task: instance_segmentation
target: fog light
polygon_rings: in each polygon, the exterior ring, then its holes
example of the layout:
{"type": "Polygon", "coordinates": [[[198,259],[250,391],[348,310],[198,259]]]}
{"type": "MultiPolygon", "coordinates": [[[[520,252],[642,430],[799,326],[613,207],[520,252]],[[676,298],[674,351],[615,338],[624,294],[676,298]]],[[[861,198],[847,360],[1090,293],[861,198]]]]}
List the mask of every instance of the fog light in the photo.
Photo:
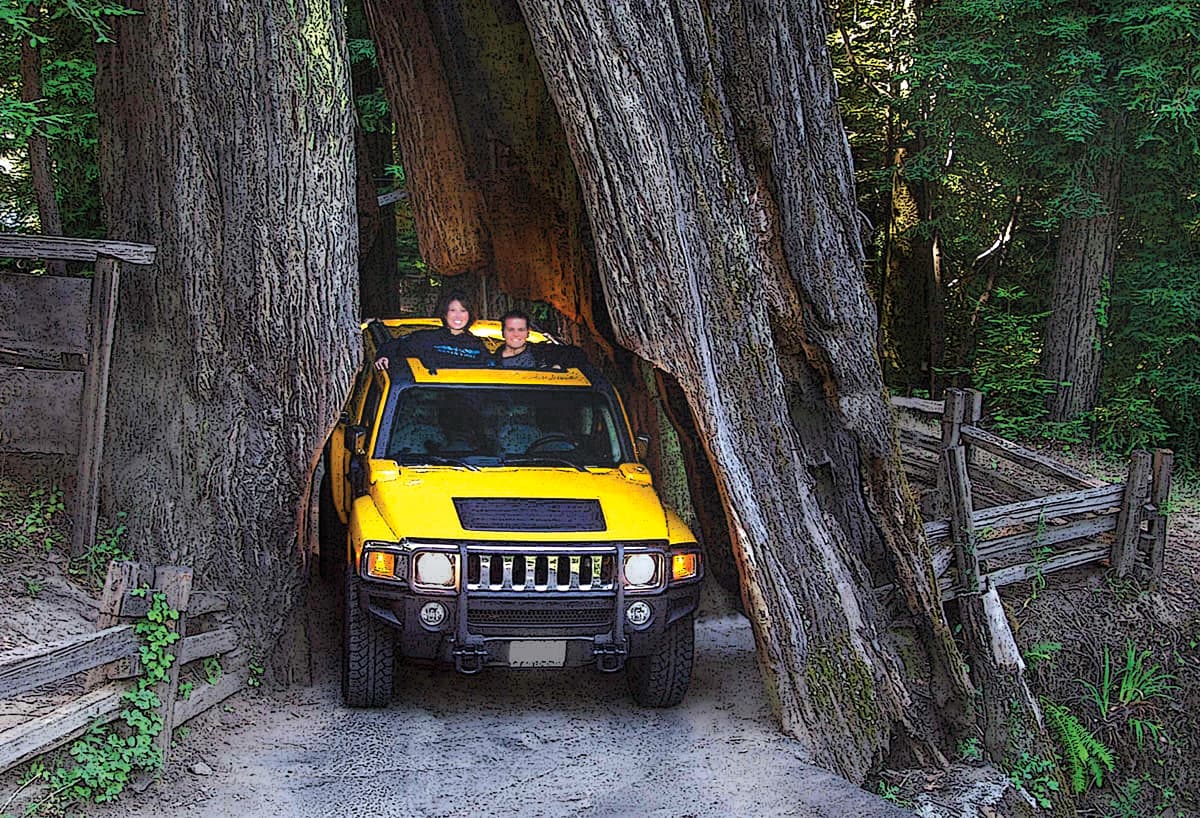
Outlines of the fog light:
{"type": "Polygon", "coordinates": [[[625,561],[625,577],[627,584],[634,586],[643,586],[652,584],[655,575],[656,567],[654,558],[648,554],[635,554],[627,557],[625,561]]]}
{"type": "Polygon", "coordinates": [[[454,584],[454,565],[450,555],[436,552],[423,552],[416,557],[415,568],[415,581],[422,586],[449,587],[454,584]]]}
{"type": "Polygon", "coordinates": [[[636,601],[628,606],[626,612],[626,618],[631,625],[638,626],[642,626],[650,621],[652,614],[652,610],[649,604],[644,601],[636,601]]]}
{"type": "Polygon", "coordinates": [[[424,626],[431,628],[435,628],[441,625],[445,621],[447,614],[447,610],[441,603],[435,602],[429,602],[422,607],[419,613],[420,620],[424,626]]]}

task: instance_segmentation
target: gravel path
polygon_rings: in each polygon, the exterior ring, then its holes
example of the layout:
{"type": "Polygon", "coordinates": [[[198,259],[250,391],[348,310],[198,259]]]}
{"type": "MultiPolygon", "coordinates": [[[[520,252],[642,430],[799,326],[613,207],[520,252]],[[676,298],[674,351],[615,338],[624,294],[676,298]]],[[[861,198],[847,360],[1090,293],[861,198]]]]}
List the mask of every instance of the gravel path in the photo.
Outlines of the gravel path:
{"type": "Polygon", "coordinates": [[[699,620],[696,667],[690,693],[682,706],[672,710],[639,709],[630,703],[622,675],[604,676],[590,670],[549,673],[496,670],[471,678],[440,670],[403,666],[391,706],[378,712],[342,708],[334,672],[338,662],[328,646],[318,646],[317,659],[324,671],[312,686],[272,695],[243,694],[205,717],[180,742],[165,778],[139,795],[125,795],[119,804],[89,813],[99,816],[419,816],[815,816],[896,816],[908,814],[805,762],[801,746],[779,734],[766,707],[747,620],[733,614],[699,620]]]}

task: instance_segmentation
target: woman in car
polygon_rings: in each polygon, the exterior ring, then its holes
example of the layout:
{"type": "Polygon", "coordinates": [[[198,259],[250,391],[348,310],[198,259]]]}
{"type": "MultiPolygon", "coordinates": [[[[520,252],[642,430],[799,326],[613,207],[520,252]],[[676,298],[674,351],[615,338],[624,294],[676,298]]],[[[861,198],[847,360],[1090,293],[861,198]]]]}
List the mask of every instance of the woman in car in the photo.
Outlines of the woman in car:
{"type": "Polygon", "coordinates": [[[385,369],[394,357],[404,358],[417,357],[430,369],[482,366],[491,365],[491,359],[485,343],[468,330],[474,319],[472,307],[466,294],[458,289],[447,293],[439,300],[437,314],[443,324],[441,328],[420,330],[398,339],[393,339],[385,343],[379,348],[375,365],[376,369],[385,369]]]}

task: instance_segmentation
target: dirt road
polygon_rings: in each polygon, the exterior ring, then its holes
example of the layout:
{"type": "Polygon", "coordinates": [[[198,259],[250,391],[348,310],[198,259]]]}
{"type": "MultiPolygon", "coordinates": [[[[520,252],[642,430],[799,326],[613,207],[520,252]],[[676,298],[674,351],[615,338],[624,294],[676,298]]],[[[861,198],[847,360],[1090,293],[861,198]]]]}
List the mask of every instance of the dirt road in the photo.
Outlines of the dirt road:
{"type": "Polygon", "coordinates": [[[665,711],[636,708],[627,696],[622,675],[604,676],[589,670],[556,674],[502,670],[468,678],[450,672],[403,666],[391,707],[381,711],[353,711],[341,706],[335,674],[336,656],[325,655],[316,684],[275,695],[242,694],[180,740],[169,773],[142,794],[124,796],[120,804],[93,813],[100,816],[443,816],[855,816],[896,816],[908,814],[806,763],[800,746],[779,734],[769,715],[754,660],[752,635],[745,619],[729,614],[699,622],[696,667],[690,694],[681,707],[665,711]]]}

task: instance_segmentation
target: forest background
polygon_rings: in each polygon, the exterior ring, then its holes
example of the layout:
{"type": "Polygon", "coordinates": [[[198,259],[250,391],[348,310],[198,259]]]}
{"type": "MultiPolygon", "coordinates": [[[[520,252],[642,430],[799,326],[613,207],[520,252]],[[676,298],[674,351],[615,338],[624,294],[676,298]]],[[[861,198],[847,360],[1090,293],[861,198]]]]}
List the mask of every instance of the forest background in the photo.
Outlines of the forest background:
{"type": "MultiPolygon", "coordinates": [[[[888,384],[899,393],[936,397],[947,385],[979,387],[1001,433],[1073,444],[1089,441],[1118,456],[1138,447],[1169,446],[1189,472],[1200,465],[1200,80],[1200,9],[1194,2],[1064,2],[860,0],[830,4],[831,43],[856,170],[858,198],[869,255],[866,272],[880,319],[878,342],[888,384]]],[[[108,0],[63,0],[34,4],[7,0],[0,13],[0,230],[103,236],[93,95],[94,45],[107,39],[107,18],[130,11],[108,0]]],[[[403,182],[393,131],[360,1],[350,0],[347,16],[358,119],[359,203],[403,182]]],[[[429,277],[418,252],[410,214],[401,201],[390,243],[363,258],[363,314],[394,309],[398,282],[429,277]]]]}

